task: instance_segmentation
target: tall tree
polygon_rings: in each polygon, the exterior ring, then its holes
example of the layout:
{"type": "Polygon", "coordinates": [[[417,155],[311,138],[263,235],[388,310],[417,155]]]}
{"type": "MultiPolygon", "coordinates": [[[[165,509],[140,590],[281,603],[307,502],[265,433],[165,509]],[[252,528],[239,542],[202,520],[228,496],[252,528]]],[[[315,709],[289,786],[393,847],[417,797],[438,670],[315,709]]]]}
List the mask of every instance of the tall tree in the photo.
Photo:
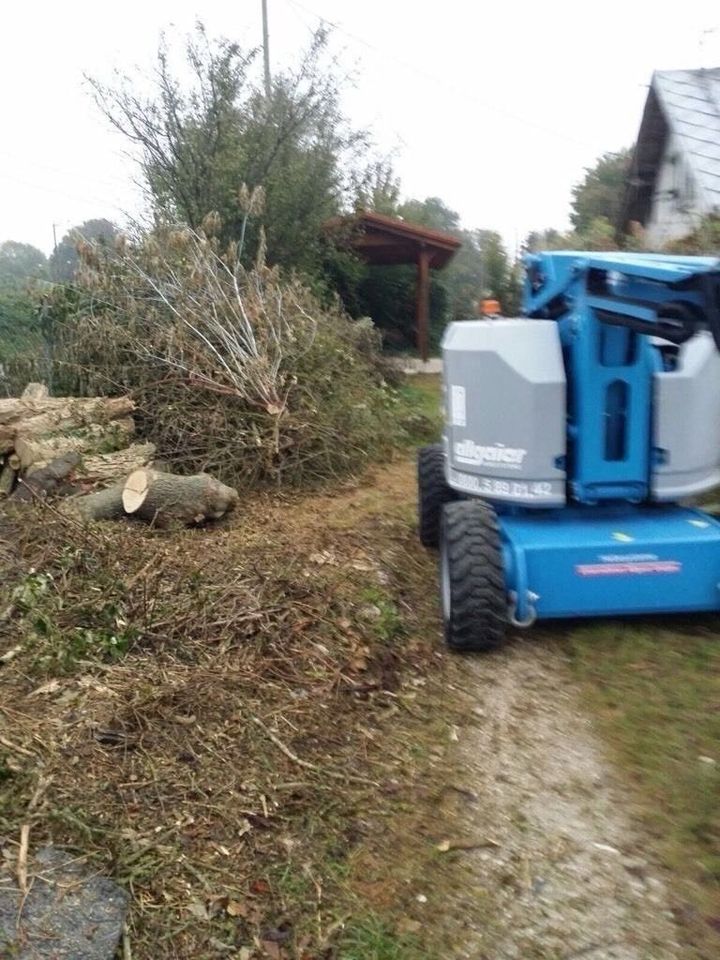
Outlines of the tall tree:
{"type": "Polygon", "coordinates": [[[44,253],[37,248],[30,244],[9,240],[0,244],[0,279],[11,279],[24,281],[41,278],[47,273],[47,259],[44,253]]]}
{"type": "Polygon", "coordinates": [[[584,177],[572,188],[572,212],[570,218],[573,228],[579,233],[586,231],[597,218],[605,218],[613,227],[617,222],[620,212],[626,179],[633,150],[628,148],[615,152],[607,152],[600,157],[592,167],[586,168],[584,177]]]}
{"type": "Polygon", "coordinates": [[[363,169],[351,170],[351,188],[353,195],[353,206],[357,209],[371,210],[381,214],[390,215],[397,215],[400,201],[400,181],[396,175],[389,159],[383,158],[371,162],[363,169]]]}
{"type": "MultiPolygon", "coordinates": [[[[564,233],[552,228],[542,231],[534,231],[528,234],[523,246],[525,252],[534,252],[544,250],[610,251],[614,251],[620,249],[615,226],[605,217],[599,216],[592,219],[583,230],[577,230],[564,233]]],[[[623,243],[627,245],[627,238],[623,243]]]]}
{"type": "Polygon", "coordinates": [[[90,219],[73,228],[64,235],[51,256],[49,262],[50,270],[53,280],[60,282],[71,282],[74,278],[79,263],[78,244],[84,241],[100,243],[110,243],[117,234],[117,228],[113,223],[105,219],[90,219]]]}
{"type": "Polygon", "coordinates": [[[34,304],[33,289],[47,274],[47,259],[40,250],[29,244],[13,241],[6,241],[0,245],[0,360],[22,351],[35,349],[39,343],[40,329],[38,314],[34,304]]]}
{"type": "Polygon", "coordinates": [[[438,197],[432,196],[422,201],[415,199],[408,199],[398,207],[398,214],[410,222],[433,229],[439,230],[456,235],[460,232],[460,221],[459,214],[450,208],[438,197]]]}
{"type": "Polygon", "coordinates": [[[150,95],[141,94],[131,78],[119,78],[112,87],[91,79],[98,104],[111,123],[138,147],[143,178],[158,220],[180,220],[198,229],[211,211],[220,214],[222,241],[246,239],[243,255],[246,261],[254,256],[259,234],[259,217],[250,215],[242,196],[263,187],[267,259],[311,274],[319,272],[324,254],[321,224],[341,209],[353,182],[352,173],[364,167],[365,134],[351,129],[340,110],[340,84],[336,66],[327,62],[328,32],[319,29],[297,69],[276,73],[268,97],[257,73],[256,54],[228,40],[211,40],[201,24],[185,46],[186,69],[181,80],[171,67],[166,44],[160,46],[150,95]]]}

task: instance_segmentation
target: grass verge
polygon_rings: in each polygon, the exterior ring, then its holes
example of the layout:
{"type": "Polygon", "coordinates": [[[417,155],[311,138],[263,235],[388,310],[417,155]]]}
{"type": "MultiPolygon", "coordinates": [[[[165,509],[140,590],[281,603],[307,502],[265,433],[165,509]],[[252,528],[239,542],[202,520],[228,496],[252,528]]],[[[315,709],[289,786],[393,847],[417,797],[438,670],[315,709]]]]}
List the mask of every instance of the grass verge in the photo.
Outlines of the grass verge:
{"type": "Polygon", "coordinates": [[[671,873],[675,915],[688,940],[702,957],[716,957],[720,910],[720,650],[716,625],[704,619],[689,621],[677,619],[666,621],[629,621],[577,626],[570,630],[563,644],[570,654],[573,670],[582,683],[585,699],[597,717],[600,730],[628,781],[635,787],[636,813],[651,838],[654,850],[671,873]]]}
{"type": "Polygon", "coordinates": [[[406,378],[403,384],[394,390],[394,398],[400,422],[409,445],[416,446],[436,441],[440,436],[443,419],[441,405],[439,376],[430,374],[418,374],[406,378]]]}

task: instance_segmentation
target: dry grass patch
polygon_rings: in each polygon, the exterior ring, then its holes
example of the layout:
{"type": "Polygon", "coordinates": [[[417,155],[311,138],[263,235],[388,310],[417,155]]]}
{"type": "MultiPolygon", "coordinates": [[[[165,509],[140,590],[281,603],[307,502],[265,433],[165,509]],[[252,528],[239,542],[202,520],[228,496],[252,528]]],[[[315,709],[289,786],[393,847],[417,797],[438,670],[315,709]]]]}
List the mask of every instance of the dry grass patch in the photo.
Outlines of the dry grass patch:
{"type": "MultiPolygon", "coordinates": [[[[0,829],[7,857],[16,855],[21,822],[31,824],[31,848],[49,839],[72,849],[128,887],[132,895],[130,938],[134,957],[354,957],[352,944],[386,929],[353,889],[352,860],[376,829],[376,815],[397,802],[397,779],[413,776],[415,758],[393,727],[412,712],[412,675],[421,676],[432,656],[431,642],[417,633],[422,620],[415,586],[428,561],[413,544],[405,464],[388,471],[384,500],[379,504],[372,486],[311,500],[254,498],[226,525],[200,530],[151,531],[135,525],[82,529],[42,507],[16,524],[6,517],[3,533],[23,559],[3,588],[0,683],[0,829]]],[[[382,949],[377,956],[420,957],[411,938],[391,932],[382,949]]]]}

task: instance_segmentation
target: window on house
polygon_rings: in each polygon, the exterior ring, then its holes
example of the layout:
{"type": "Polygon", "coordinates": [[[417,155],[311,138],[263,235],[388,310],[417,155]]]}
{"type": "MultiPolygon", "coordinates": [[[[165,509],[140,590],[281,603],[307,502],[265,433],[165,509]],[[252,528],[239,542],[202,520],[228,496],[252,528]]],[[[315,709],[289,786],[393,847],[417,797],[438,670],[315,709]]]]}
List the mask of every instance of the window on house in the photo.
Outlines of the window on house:
{"type": "Polygon", "coordinates": [[[694,183],[692,174],[687,165],[683,160],[680,154],[677,153],[672,156],[671,161],[673,168],[673,188],[672,192],[676,207],[681,211],[686,212],[692,209],[694,201],[694,183]]]}

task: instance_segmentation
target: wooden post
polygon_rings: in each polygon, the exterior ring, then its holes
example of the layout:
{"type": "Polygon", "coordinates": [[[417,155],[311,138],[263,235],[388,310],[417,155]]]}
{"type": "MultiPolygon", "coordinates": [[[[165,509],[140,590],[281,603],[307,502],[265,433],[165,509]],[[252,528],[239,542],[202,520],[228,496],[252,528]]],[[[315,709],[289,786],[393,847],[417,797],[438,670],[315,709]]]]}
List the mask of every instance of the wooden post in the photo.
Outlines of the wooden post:
{"type": "Polygon", "coordinates": [[[421,246],[418,253],[417,268],[416,314],[417,332],[417,345],[421,360],[427,362],[429,354],[429,315],[430,281],[429,267],[430,263],[430,252],[426,247],[421,246]]]}

